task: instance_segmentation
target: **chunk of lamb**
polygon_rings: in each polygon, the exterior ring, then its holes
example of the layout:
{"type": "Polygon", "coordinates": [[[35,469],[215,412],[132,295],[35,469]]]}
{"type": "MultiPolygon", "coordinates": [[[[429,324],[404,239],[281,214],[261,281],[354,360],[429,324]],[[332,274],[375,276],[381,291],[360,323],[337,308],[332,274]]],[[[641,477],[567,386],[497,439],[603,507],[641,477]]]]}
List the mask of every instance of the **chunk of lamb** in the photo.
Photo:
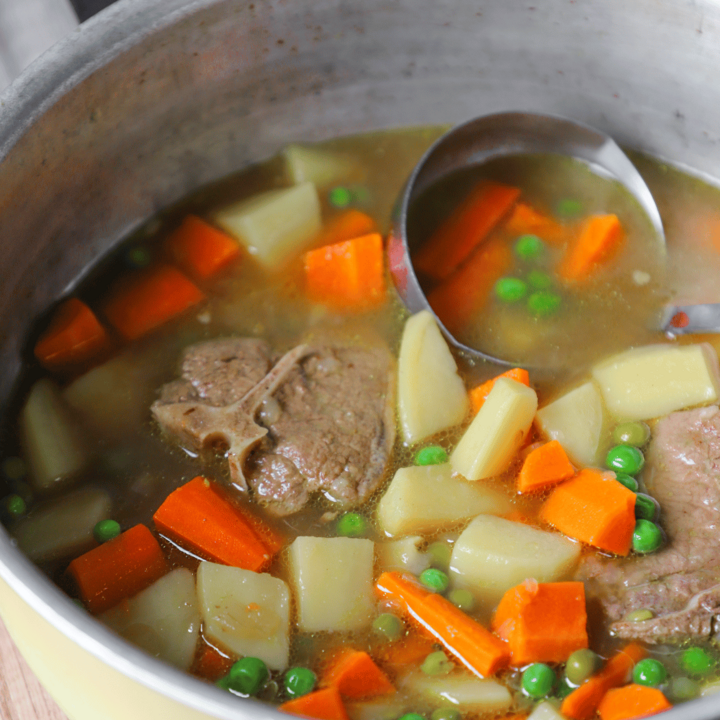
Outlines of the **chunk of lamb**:
{"type": "Polygon", "coordinates": [[[612,624],[611,631],[618,637],[654,642],[684,641],[690,638],[707,638],[717,633],[720,620],[720,411],[717,406],[672,413],[657,423],[646,456],[647,462],[643,477],[647,489],[661,505],[661,524],[667,535],[668,542],[660,551],[648,556],[617,559],[589,557],[579,571],[586,584],[588,593],[598,599],[612,624]],[[648,608],[655,616],[651,619],[635,622],[624,620],[631,611],[648,608]]]}

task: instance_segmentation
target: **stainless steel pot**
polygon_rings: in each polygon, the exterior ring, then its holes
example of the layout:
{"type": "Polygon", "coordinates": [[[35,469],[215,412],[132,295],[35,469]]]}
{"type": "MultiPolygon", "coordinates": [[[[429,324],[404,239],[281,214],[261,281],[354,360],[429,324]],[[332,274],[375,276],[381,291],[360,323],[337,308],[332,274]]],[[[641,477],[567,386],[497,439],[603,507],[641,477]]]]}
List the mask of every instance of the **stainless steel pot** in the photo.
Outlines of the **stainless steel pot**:
{"type": "MultiPolygon", "coordinates": [[[[710,0],[370,0],[361,2],[318,0],[121,0],[46,54],[0,97],[0,274],[0,363],[0,400],[6,402],[19,366],[23,337],[33,317],[81,276],[87,264],[154,212],[198,186],[271,154],[289,140],[314,140],[382,127],[461,121],[477,115],[518,108],[568,116],[600,128],[624,144],[712,176],[720,165],[720,5],[710,0]]],[[[0,531],[0,611],[29,663],[72,719],[280,717],[265,705],[240,701],[144,656],[85,615],[19,554],[4,531],[0,531]]],[[[720,695],[681,707],[663,717],[699,720],[720,717],[720,695]]]]}

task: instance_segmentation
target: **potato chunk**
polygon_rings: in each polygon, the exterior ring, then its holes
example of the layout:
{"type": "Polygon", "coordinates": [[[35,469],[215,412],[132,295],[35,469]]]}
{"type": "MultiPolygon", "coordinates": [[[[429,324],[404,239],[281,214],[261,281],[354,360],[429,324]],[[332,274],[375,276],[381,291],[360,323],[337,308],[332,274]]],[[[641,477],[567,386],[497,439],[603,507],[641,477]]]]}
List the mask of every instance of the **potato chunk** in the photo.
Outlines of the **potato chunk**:
{"type": "Polygon", "coordinates": [[[197,574],[197,588],[204,633],[213,641],[237,655],[259,657],[273,670],[282,670],[287,667],[289,654],[289,620],[290,598],[289,589],[285,582],[270,575],[208,562],[201,562],[197,574]]]}
{"type": "Polygon", "coordinates": [[[450,459],[453,470],[461,474],[469,480],[478,480],[493,477],[505,471],[520,447],[531,426],[537,407],[537,396],[534,390],[521,383],[508,378],[498,378],[487,398],[453,452],[450,459]]]}
{"type": "Polygon", "coordinates": [[[509,710],[512,704],[512,696],[505,685],[493,679],[481,679],[463,671],[457,670],[448,675],[442,676],[430,676],[419,673],[412,674],[403,679],[401,688],[410,693],[418,695],[430,703],[439,706],[450,704],[462,712],[481,714],[499,713],[509,710]]]}
{"type": "Polygon", "coordinates": [[[378,557],[378,563],[382,571],[405,571],[418,575],[430,566],[432,560],[429,554],[422,552],[420,548],[424,542],[421,536],[416,535],[375,544],[378,557]]]}
{"type": "Polygon", "coordinates": [[[455,524],[474,517],[482,513],[505,514],[510,511],[510,500],[498,491],[453,475],[450,463],[431,466],[414,466],[398,470],[377,507],[377,517],[380,528],[390,535],[401,535],[413,533],[428,533],[436,531],[450,524],[455,524]]]}
{"type": "Polygon", "coordinates": [[[713,348],[707,343],[683,346],[655,345],[631,350],[612,357],[595,366],[592,373],[600,388],[609,412],[619,420],[644,420],[662,416],[693,406],[715,402],[719,398],[720,376],[717,356],[713,348]]]}
{"type": "Polygon", "coordinates": [[[371,622],[374,603],[372,582],[374,554],[374,545],[369,539],[298,537],[289,548],[290,576],[298,609],[298,627],[306,632],[325,631],[350,631],[362,629],[371,622]]]}
{"type": "Polygon", "coordinates": [[[285,160],[286,172],[290,180],[296,185],[305,182],[312,182],[319,188],[324,188],[336,183],[345,181],[358,177],[359,169],[358,163],[348,156],[310,146],[292,144],[285,147],[282,153],[285,160]]]}
{"type": "Polygon", "coordinates": [[[456,363],[431,313],[423,311],[407,319],[402,336],[398,367],[398,399],[399,417],[404,439],[410,443],[416,443],[439,432],[462,422],[468,410],[469,403],[464,383],[457,373],[456,363]]]}
{"type": "Polygon", "coordinates": [[[450,570],[453,581],[474,591],[477,598],[488,608],[494,606],[507,590],[532,577],[539,582],[552,582],[561,579],[569,573],[579,559],[582,546],[557,533],[548,532],[520,523],[488,515],[480,515],[471,522],[455,543],[451,557],[450,570]]]}

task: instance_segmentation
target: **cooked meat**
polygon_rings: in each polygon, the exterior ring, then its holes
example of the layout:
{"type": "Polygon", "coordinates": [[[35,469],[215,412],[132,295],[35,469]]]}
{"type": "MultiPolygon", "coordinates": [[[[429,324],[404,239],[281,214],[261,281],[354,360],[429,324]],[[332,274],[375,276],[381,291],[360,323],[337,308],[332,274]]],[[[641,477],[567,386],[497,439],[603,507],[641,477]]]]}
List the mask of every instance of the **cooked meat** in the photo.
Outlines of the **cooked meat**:
{"type": "Polygon", "coordinates": [[[270,371],[270,349],[263,343],[244,339],[212,341],[194,346],[187,351],[182,362],[182,379],[165,385],[151,410],[164,429],[197,451],[220,441],[227,445],[231,477],[236,484],[253,489],[256,499],[276,515],[287,515],[302,509],[317,491],[344,508],[356,505],[371,495],[382,480],[394,440],[394,366],[387,347],[339,347],[297,348],[283,357],[270,371]]]}
{"type": "Polygon", "coordinates": [[[656,424],[646,458],[647,464],[643,477],[647,489],[659,502],[662,510],[661,524],[667,535],[668,544],[654,555],[618,560],[596,557],[589,558],[581,569],[582,576],[589,579],[587,591],[600,599],[612,625],[612,632],[620,637],[657,642],[707,637],[716,633],[720,614],[720,442],[720,410],[715,406],[670,414],[656,424]],[[656,616],[652,619],[640,622],[622,621],[630,611],[649,608],[656,616]]]}

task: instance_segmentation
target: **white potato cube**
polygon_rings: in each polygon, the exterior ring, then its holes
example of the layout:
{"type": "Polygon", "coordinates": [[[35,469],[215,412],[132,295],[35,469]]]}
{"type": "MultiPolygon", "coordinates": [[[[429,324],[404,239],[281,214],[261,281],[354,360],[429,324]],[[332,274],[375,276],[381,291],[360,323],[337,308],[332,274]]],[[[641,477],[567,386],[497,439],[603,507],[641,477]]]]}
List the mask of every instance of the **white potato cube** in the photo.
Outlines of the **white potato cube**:
{"type": "Polygon", "coordinates": [[[505,685],[493,679],[481,679],[463,671],[455,671],[449,675],[441,676],[430,676],[419,673],[413,673],[402,680],[402,689],[409,693],[419,696],[434,705],[452,705],[462,712],[477,714],[490,714],[501,713],[509,710],[513,702],[511,694],[505,685]]]}
{"type": "Polygon", "coordinates": [[[480,602],[486,607],[492,607],[500,600],[506,591],[532,577],[539,582],[552,582],[562,579],[570,573],[579,559],[582,546],[558,533],[545,531],[520,523],[488,515],[480,515],[471,522],[455,543],[451,557],[450,574],[454,582],[473,591],[480,602]]]}
{"type": "Polygon", "coordinates": [[[411,701],[407,698],[399,697],[397,692],[391,696],[368,701],[352,702],[345,701],[345,706],[350,720],[396,720],[406,713],[411,705],[411,701]]]}
{"type": "Polygon", "coordinates": [[[405,571],[418,575],[431,565],[431,557],[419,549],[425,540],[420,536],[411,536],[396,540],[379,543],[375,546],[381,571],[405,571]]]}
{"type": "Polygon", "coordinates": [[[298,610],[298,627],[303,631],[352,631],[364,628],[371,623],[374,604],[372,579],[374,559],[374,544],[370,540],[339,537],[331,538],[309,537],[298,537],[289,548],[290,577],[298,610]]]}
{"type": "Polygon", "coordinates": [[[349,157],[335,152],[319,149],[315,147],[292,144],[285,147],[282,152],[285,162],[287,176],[293,184],[300,184],[306,182],[313,182],[317,188],[324,188],[333,184],[357,178],[359,170],[358,163],[349,157]]]}
{"type": "Polygon", "coordinates": [[[498,491],[453,475],[450,463],[436,465],[401,468],[396,473],[377,507],[377,517],[380,528],[391,536],[413,533],[431,533],[451,524],[455,524],[474,517],[482,513],[505,514],[511,511],[510,500],[498,491]]]}
{"type": "Polygon", "coordinates": [[[600,388],[609,411],[617,420],[645,420],[663,416],[675,411],[698,405],[716,402],[719,396],[720,376],[717,356],[713,348],[707,343],[683,346],[655,345],[631,350],[605,360],[594,367],[592,373],[600,388]]]}
{"type": "Polygon", "coordinates": [[[611,420],[607,412],[599,389],[594,381],[589,381],[568,392],[538,411],[536,417],[537,425],[546,438],[558,441],[574,463],[583,466],[596,466],[601,462],[609,443],[611,420]]]}
{"type": "Polygon", "coordinates": [[[487,398],[453,452],[450,459],[453,470],[461,474],[469,480],[479,480],[499,475],[507,469],[523,442],[532,424],[537,407],[537,396],[534,390],[521,383],[508,378],[500,378],[495,383],[487,398]]]}
{"type": "Polygon", "coordinates": [[[187,569],[181,568],[169,573],[133,597],[124,601],[100,616],[101,620],[122,636],[141,647],[151,654],[184,670],[188,670],[192,664],[200,628],[200,615],[198,610],[194,574],[187,569]]]}
{"type": "Polygon", "coordinates": [[[557,708],[551,703],[551,702],[545,701],[536,706],[530,715],[526,720],[565,720],[565,716],[561,714],[557,708]]]}
{"type": "Polygon", "coordinates": [[[404,439],[410,443],[415,443],[462,422],[468,411],[469,403],[464,383],[457,373],[457,366],[444,338],[430,312],[423,311],[407,319],[402,338],[398,366],[398,399],[399,419],[404,439]]]}
{"type": "Polygon", "coordinates": [[[272,190],[218,211],[214,217],[220,226],[243,243],[249,253],[257,258],[260,263],[270,269],[278,269],[294,256],[307,249],[309,244],[321,229],[321,212],[319,199],[314,183],[304,182],[289,188],[272,190]]]}
{"type": "Polygon", "coordinates": [[[201,562],[197,574],[197,588],[204,633],[212,640],[236,655],[261,658],[272,670],[282,670],[287,667],[289,655],[290,592],[286,583],[268,574],[207,562],[201,562]]]}

